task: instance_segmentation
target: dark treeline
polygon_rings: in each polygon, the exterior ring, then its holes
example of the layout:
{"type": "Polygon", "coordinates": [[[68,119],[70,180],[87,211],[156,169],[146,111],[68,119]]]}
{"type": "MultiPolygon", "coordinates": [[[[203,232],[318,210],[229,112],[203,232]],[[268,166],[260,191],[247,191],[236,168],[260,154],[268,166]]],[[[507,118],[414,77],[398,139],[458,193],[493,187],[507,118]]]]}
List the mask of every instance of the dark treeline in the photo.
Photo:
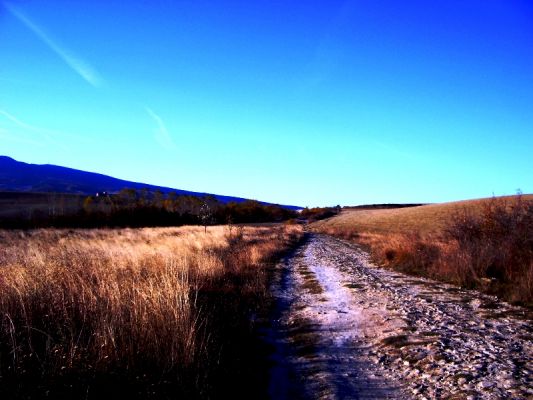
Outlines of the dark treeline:
{"type": "Polygon", "coordinates": [[[365,210],[384,209],[388,209],[405,208],[422,206],[428,203],[381,203],[379,204],[371,204],[352,206],[346,206],[342,208],[346,209],[365,210]]]}
{"type": "Polygon", "coordinates": [[[302,210],[300,214],[300,218],[306,219],[310,222],[328,218],[336,215],[341,212],[341,208],[339,205],[334,207],[323,207],[307,208],[307,207],[302,210]]]}
{"type": "Polygon", "coordinates": [[[102,193],[86,197],[81,208],[77,212],[63,213],[59,212],[55,208],[53,213],[43,209],[33,211],[30,216],[13,218],[3,218],[0,222],[0,227],[7,228],[68,227],[134,227],[190,225],[195,224],[207,225],[233,223],[247,223],[278,222],[290,219],[298,216],[296,212],[277,205],[268,205],[252,200],[240,202],[221,203],[213,196],[201,196],[180,195],[173,193],[165,194],[159,191],[153,192],[145,190],[124,189],[115,194],[102,193]]]}

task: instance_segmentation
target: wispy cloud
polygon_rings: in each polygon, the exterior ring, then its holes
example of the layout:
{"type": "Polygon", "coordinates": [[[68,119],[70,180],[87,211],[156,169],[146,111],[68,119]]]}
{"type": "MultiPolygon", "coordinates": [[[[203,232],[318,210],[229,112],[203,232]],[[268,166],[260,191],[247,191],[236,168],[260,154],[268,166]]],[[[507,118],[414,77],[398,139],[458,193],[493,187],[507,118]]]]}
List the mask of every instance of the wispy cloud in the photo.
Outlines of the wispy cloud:
{"type": "Polygon", "coordinates": [[[15,135],[6,130],[7,129],[0,128],[0,139],[8,141],[18,143],[40,147],[44,147],[46,145],[41,141],[33,140],[29,138],[15,135]]]}
{"type": "MultiPolygon", "coordinates": [[[[30,132],[38,134],[41,138],[49,142],[55,142],[51,135],[46,129],[40,128],[36,126],[30,125],[4,110],[0,109],[0,116],[2,116],[16,126],[30,132]]],[[[5,128],[3,132],[8,132],[5,128]]]]}
{"type": "Polygon", "coordinates": [[[70,67],[86,81],[94,87],[98,87],[102,85],[103,81],[101,77],[96,70],[83,60],[74,55],[51,38],[49,34],[45,32],[42,28],[38,26],[17,8],[7,2],[3,2],[4,6],[10,14],[16,18],[40,39],[53,51],[70,67]]]}
{"type": "Polygon", "coordinates": [[[168,149],[172,149],[176,147],[176,146],[163,121],[161,117],[149,108],[145,106],[145,110],[148,114],[157,124],[157,128],[154,132],[154,136],[156,141],[163,147],[168,149]]]}
{"type": "Polygon", "coordinates": [[[3,109],[0,109],[0,123],[4,122],[0,128],[0,133],[2,133],[5,138],[10,138],[14,141],[17,141],[42,146],[47,144],[59,147],[67,151],[66,140],[70,142],[74,141],[87,143],[91,141],[86,138],[79,136],[45,128],[28,123],[3,109]],[[18,133],[14,134],[11,128],[16,126],[18,133]],[[6,122],[8,126],[6,128],[6,122]]]}
{"type": "MultiPolygon", "coordinates": [[[[19,143],[41,147],[45,147],[45,141],[40,138],[40,140],[35,140],[35,138],[28,137],[27,135],[18,135],[14,134],[9,130],[5,128],[0,126],[0,138],[7,141],[19,143]]],[[[0,109],[0,115],[6,116],[6,113],[0,109]]],[[[14,119],[19,122],[21,121],[14,119]]]]}

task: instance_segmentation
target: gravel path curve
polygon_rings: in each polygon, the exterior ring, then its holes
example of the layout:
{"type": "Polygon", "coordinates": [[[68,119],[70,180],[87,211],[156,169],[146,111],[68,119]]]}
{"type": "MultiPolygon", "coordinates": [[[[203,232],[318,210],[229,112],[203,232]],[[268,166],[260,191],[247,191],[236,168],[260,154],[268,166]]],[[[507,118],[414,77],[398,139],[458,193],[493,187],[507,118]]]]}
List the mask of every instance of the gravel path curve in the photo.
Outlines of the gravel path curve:
{"type": "Polygon", "coordinates": [[[379,399],[500,399],[504,398],[521,399],[533,398],[533,330],[530,311],[499,301],[494,297],[421,278],[417,278],[375,267],[369,260],[369,256],[357,246],[325,235],[309,234],[307,241],[296,253],[281,263],[273,287],[278,306],[276,318],[267,335],[275,350],[272,359],[270,398],[379,399]]]}

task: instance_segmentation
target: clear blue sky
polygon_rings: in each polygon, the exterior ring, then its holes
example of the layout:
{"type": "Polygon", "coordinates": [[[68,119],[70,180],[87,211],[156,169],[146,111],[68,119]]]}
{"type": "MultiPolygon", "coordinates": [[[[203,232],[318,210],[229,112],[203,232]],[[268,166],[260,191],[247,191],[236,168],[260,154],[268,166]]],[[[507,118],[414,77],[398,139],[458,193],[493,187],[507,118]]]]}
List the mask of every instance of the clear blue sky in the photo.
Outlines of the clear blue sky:
{"type": "Polygon", "coordinates": [[[184,189],[247,197],[268,201],[305,206],[391,202],[437,202],[514,193],[518,187],[525,192],[533,192],[533,2],[528,0],[344,1],[158,1],[80,0],[0,1],[0,153],[31,163],[49,163],[108,174],[120,178],[184,189]]]}

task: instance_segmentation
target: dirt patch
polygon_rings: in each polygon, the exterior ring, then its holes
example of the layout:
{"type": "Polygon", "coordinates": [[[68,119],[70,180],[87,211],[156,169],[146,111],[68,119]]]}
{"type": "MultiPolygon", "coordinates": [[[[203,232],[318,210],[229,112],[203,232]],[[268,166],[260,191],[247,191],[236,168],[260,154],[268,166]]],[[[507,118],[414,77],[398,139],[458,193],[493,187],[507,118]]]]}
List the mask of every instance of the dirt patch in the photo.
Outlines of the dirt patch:
{"type": "Polygon", "coordinates": [[[396,272],[374,267],[367,252],[356,246],[324,235],[310,235],[310,239],[287,263],[286,268],[291,284],[281,291],[293,301],[280,320],[290,350],[283,362],[294,372],[292,380],[300,385],[287,396],[280,395],[275,398],[464,398],[468,397],[490,399],[531,397],[533,353],[531,346],[532,328],[524,308],[512,306],[493,297],[424,278],[415,278],[396,272]]]}

